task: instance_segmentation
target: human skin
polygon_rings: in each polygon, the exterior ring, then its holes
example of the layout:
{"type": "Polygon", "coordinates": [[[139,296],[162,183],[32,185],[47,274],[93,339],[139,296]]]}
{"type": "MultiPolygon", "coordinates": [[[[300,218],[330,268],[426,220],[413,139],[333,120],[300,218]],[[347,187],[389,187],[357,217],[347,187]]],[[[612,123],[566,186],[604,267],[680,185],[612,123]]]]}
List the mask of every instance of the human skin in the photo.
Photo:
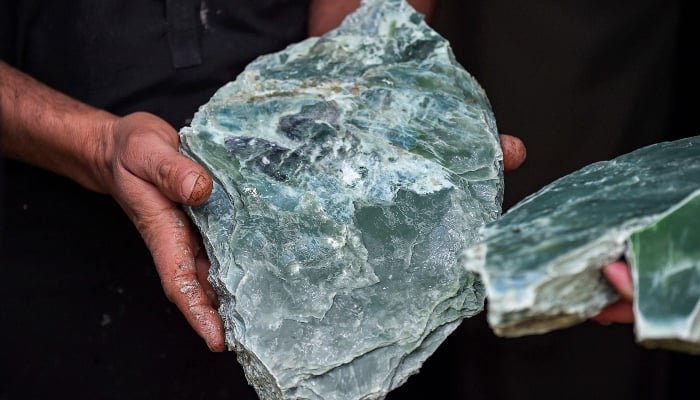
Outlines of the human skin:
{"type": "MultiPolygon", "coordinates": [[[[178,152],[179,136],[173,127],[155,115],[142,112],[118,116],[83,103],[52,89],[29,76],[0,61],[0,151],[4,156],[66,176],[90,190],[113,196],[137,228],[151,253],[165,294],[178,308],[192,327],[205,341],[211,351],[224,351],[225,347],[223,323],[215,309],[216,301],[215,295],[207,280],[209,264],[201,245],[201,239],[192,224],[180,208],[181,204],[194,206],[203,203],[212,191],[212,179],[204,168],[178,152]]],[[[310,14],[309,33],[320,34],[338,24],[343,16],[354,9],[353,2],[340,2],[336,0],[313,0],[310,14]]],[[[517,168],[525,159],[525,149],[520,139],[502,134],[501,141],[505,156],[505,170],[517,168]]],[[[434,1],[416,0],[416,5],[428,13],[432,8],[434,1]]]]}
{"type": "MultiPolygon", "coordinates": [[[[338,26],[347,15],[359,7],[361,0],[345,0],[341,1],[335,0],[311,0],[311,5],[309,23],[309,36],[319,36],[333,28],[338,26]]],[[[436,5],[439,0],[409,0],[408,2],[418,11],[425,15],[427,21],[431,20],[436,5]]]]}
{"type": "MultiPolygon", "coordinates": [[[[88,189],[111,195],[121,206],[140,232],[153,257],[165,294],[181,311],[194,330],[202,337],[213,352],[225,350],[222,321],[215,310],[215,294],[206,279],[209,264],[197,233],[181,210],[178,204],[197,205],[205,201],[211,192],[212,181],[205,169],[177,152],[179,138],[176,131],[163,120],[149,113],[136,113],[120,117],[77,101],[46,86],[0,61],[0,150],[4,155],[69,177],[88,189]]],[[[623,299],[607,308],[595,319],[600,322],[631,322],[633,318],[631,303],[631,281],[626,264],[614,263],[604,269],[605,275],[622,294],[623,299]]],[[[309,34],[318,35],[337,25],[344,16],[359,6],[359,1],[313,0],[310,13],[309,34]]],[[[525,147],[518,138],[501,134],[505,171],[516,169],[526,159],[525,147]]],[[[429,18],[436,2],[428,0],[416,0],[414,5],[429,18]]]]}
{"type": "Polygon", "coordinates": [[[136,113],[120,117],[77,101],[50,88],[0,61],[0,151],[6,156],[65,176],[93,191],[110,195],[118,202],[137,228],[151,252],[166,295],[182,312],[190,324],[213,351],[224,351],[223,325],[206,292],[213,293],[206,280],[208,265],[196,232],[177,204],[198,205],[205,201],[212,189],[212,181],[206,170],[178,152],[178,134],[169,124],[152,114],[136,113]]]}
{"type": "Polygon", "coordinates": [[[606,266],[603,270],[603,274],[618,292],[621,297],[618,301],[608,306],[598,315],[592,319],[603,324],[614,323],[630,323],[634,322],[633,304],[633,288],[632,279],[629,267],[625,262],[617,261],[606,266]]]}
{"type": "MultiPolygon", "coordinates": [[[[603,273],[610,282],[621,293],[621,300],[607,307],[597,316],[592,319],[605,324],[614,322],[627,323],[635,321],[632,309],[632,284],[628,266],[623,262],[616,262],[604,267],[603,273]]],[[[341,23],[345,16],[360,6],[360,0],[348,0],[341,2],[334,0],[312,0],[309,25],[309,36],[319,36],[341,23]]],[[[517,169],[526,158],[526,150],[519,138],[508,135],[500,135],[504,156],[504,168],[505,172],[517,169]]],[[[425,15],[427,22],[431,21],[438,0],[408,0],[417,10],[425,15]]]]}

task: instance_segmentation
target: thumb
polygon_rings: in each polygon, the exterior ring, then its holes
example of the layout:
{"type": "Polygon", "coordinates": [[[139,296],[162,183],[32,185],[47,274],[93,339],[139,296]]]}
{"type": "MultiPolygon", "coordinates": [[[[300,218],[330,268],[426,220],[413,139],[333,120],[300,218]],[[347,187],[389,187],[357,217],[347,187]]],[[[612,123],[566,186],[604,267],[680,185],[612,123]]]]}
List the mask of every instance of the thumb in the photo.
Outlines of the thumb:
{"type": "Polygon", "coordinates": [[[152,182],[166,197],[175,202],[190,205],[198,205],[204,202],[211,193],[213,184],[210,176],[204,168],[181,154],[164,142],[158,140],[155,135],[152,143],[143,147],[150,150],[134,156],[147,161],[143,163],[134,163],[133,173],[145,180],[152,182]]]}
{"type": "Polygon", "coordinates": [[[138,113],[125,117],[122,134],[127,138],[122,143],[120,162],[132,174],[156,186],[166,197],[175,202],[190,205],[198,205],[204,202],[211,193],[213,184],[210,176],[205,168],[178,152],[179,137],[176,131],[171,126],[161,119],[153,115],[144,113],[138,113]]]}

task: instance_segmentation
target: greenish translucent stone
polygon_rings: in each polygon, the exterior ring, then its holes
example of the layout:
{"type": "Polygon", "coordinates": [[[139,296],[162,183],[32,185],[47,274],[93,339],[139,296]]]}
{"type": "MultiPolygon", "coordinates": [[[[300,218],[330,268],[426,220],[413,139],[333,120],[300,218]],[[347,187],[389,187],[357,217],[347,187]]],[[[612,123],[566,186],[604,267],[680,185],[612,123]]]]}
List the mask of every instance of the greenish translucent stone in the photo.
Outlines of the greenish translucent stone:
{"type": "Polygon", "coordinates": [[[700,191],[696,191],[679,205],[671,210],[658,221],[631,235],[627,259],[632,269],[635,288],[635,330],[638,341],[650,347],[661,347],[696,353],[700,352],[700,191]]]}
{"type": "Polygon", "coordinates": [[[212,265],[209,279],[219,296],[228,346],[236,351],[248,379],[262,399],[324,399],[333,400],[380,399],[414,373],[463,319],[483,309],[483,287],[476,277],[458,262],[459,254],[478,239],[478,227],[499,217],[502,194],[502,157],[494,119],[484,91],[455,60],[448,43],[424,23],[421,16],[402,0],[368,0],[336,30],[255,60],[235,81],[222,87],[181,132],[182,151],[206,167],[214,178],[213,194],[204,205],[187,210],[201,232],[212,265]]]}
{"type": "MultiPolygon", "coordinates": [[[[497,221],[486,226],[482,233],[484,242],[465,251],[463,261],[467,268],[481,273],[489,297],[488,319],[497,334],[507,336],[541,333],[575,324],[599,313],[603,307],[617,299],[617,295],[600,272],[601,267],[624,256],[629,236],[636,231],[653,224],[700,187],[700,136],[653,145],[605,162],[595,163],[556,181],[516,205],[497,221]]],[[[640,304],[646,304],[652,294],[641,284],[640,304]]],[[[661,271],[663,265],[656,265],[656,257],[645,266],[661,271]]],[[[700,216],[685,220],[687,224],[697,226],[700,216]]],[[[695,292],[688,292],[689,300],[695,292]]]]}

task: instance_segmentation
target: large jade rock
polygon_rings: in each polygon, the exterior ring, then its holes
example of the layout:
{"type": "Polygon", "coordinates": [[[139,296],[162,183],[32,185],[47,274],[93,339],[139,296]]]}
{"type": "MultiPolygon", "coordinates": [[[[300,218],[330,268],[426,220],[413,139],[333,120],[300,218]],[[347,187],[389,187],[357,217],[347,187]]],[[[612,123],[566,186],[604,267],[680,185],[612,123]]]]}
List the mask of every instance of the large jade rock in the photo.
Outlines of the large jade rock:
{"type": "Polygon", "coordinates": [[[617,299],[617,295],[599,271],[603,266],[628,254],[628,261],[632,267],[635,286],[636,329],[639,340],[647,344],[689,349],[699,344],[698,301],[700,297],[700,211],[697,198],[700,187],[700,136],[677,141],[656,144],[606,162],[595,163],[556,181],[519,203],[494,223],[487,225],[483,231],[483,242],[467,250],[463,260],[467,268],[481,273],[489,297],[488,319],[497,334],[511,336],[541,333],[575,324],[599,313],[604,307],[617,299]]]}
{"type": "Polygon", "coordinates": [[[483,305],[483,286],[457,260],[462,250],[476,242],[479,227],[499,216],[502,193],[502,159],[494,119],[484,92],[456,61],[447,42],[424,23],[422,17],[402,0],[367,1],[337,29],[320,38],[313,38],[254,61],[236,80],[222,87],[181,132],[182,151],[209,169],[216,183],[209,201],[188,211],[200,230],[212,265],[209,279],[218,293],[229,349],[236,351],[247,377],[262,399],[380,399],[411,376],[463,318],[479,312],[483,305]]]}

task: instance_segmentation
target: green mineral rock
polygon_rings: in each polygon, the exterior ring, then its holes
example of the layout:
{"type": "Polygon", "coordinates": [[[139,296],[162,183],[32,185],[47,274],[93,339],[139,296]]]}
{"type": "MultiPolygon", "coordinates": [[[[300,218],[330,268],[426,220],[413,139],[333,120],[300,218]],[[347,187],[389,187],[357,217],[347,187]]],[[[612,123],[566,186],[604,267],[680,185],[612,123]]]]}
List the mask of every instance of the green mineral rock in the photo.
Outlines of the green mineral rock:
{"type": "Polygon", "coordinates": [[[483,279],[489,300],[488,319],[497,334],[507,336],[541,333],[575,324],[599,313],[603,307],[617,299],[617,295],[599,271],[603,266],[622,257],[625,253],[631,235],[630,260],[636,282],[635,304],[639,339],[654,338],[661,344],[665,337],[698,342],[697,302],[700,297],[700,213],[696,199],[700,184],[700,136],[677,141],[656,144],[606,162],[595,163],[556,181],[519,203],[497,221],[486,226],[482,231],[483,242],[465,251],[463,261],[468,269],[479,272],[483,279]]]}
{"type": "Polygon", "coordinates": [[[212,195],[204,205],[187,210],[201,232],[212,265],[209,278],[218,293],[229,349],[236,351],[248,379],[262,399],[325,399],[329,400],[380,399],[412,375],[462,320],[483,308],[483,287],[476,277],[459,263],[459,254],[478,239],[478,227],[499,217],[502,194],[502,158],[494,119],[484,91],[456,61],[447,42],[424,23],[422,18],[403,0],[368,0],[336,30],[255,60],[235,81],[222,87],[181,132],[182,151],[209,169],[215,181],[212,195]]]}
{"type": "Polygon", "coordinates": [[[700,353],[700,190],[698,190],[651,225],[631,235],[627,257],[632,269],[635,288],[635,329],[638,341],[650,347],[662,347],[695,353],[700,353]]]}

